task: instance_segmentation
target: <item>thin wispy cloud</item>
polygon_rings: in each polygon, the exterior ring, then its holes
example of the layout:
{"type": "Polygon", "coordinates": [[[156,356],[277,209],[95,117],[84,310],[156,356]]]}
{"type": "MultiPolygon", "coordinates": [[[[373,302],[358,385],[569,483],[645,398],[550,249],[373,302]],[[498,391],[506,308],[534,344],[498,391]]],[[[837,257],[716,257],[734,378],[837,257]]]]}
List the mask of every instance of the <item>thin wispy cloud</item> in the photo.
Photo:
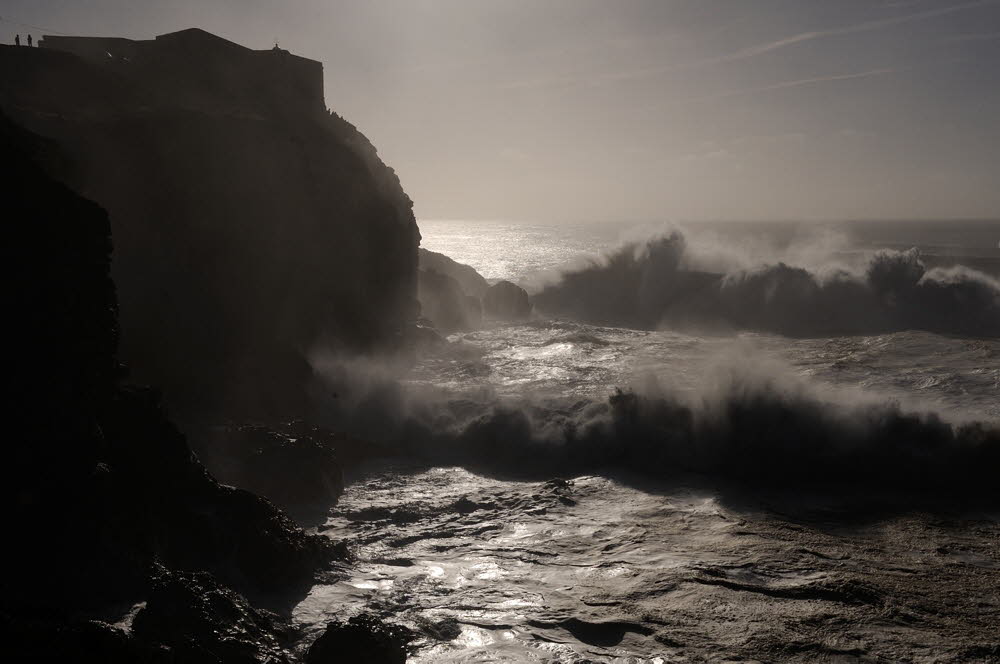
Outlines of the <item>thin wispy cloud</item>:
{"type": "Polygon", "coordinates": [[[764,93],[768,92],[832,82],[869,78],[889,75],[899,71],[891,68],[882,68],[858,72],[798,79],[780,82],[768,85],[713,94],[670,101],[666,106],[682,105],[764,93]]]}
{"type": "Polygon", "coordinates": [[[897,25],[934,18],[961,11],[965,11],[985,6],[998,4],[998,0],[978,0],[900,16],[869,21],[849,26],[819,31],[809,31],[771,42],[750,47],[728,54],[691,63],[687,66],[694,66],[736,61],[758,56],[804,42],[833,37],[874,31],[897,25]]]}
{"type": "Polygon", "coordinates": [[[842,27],[823,30],[808,31],[769,42],[755,45],[724,54],[691,61],[607,73],[594,76],[565,77],[555,80],[522,81],[506,86],[511,88],[540,87],[549,84],[555,87],[578,85],[594,85],[652,77],[678,70],[742,61],[804,43],[828,38],[876,31],[899,25],[926,20],[982,7],[1000,5],[1000,0],[974,0],[968,2],[896,16],[873,20],[842,27]]]}

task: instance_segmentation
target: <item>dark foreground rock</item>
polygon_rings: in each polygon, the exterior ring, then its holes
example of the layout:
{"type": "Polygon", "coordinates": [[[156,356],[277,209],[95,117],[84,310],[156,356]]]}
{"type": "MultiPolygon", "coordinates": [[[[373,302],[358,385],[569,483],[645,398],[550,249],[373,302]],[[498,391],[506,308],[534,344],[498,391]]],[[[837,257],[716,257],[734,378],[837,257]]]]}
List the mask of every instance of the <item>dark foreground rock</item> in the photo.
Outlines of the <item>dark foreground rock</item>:
{"type": "Polygon", "coordinates": [[[407,644],[415,637],[409,630],[401,626],[388,624],[373,616],[363,615],[353,617],[346,622],[335,622],[328,625],[324,634],[312,644],[306,655],[305,661],[309,664],[338,664],[345,662],[372,664],[405,664],[407,656],[407,644]]]}
{"type": "Polygon", "coordinates": [[[175,573],[162,568],[157,572],[145,607],[135,616],[132,626],[132,637],[148,650],[169,650],[175,661],[196,663],[277,664],[290,661],[286,648],[293,635],[292,631],[276,614],[253,608],[242,596],[216,582],[210,575],[203,573],[175,573]]]}
{"type": "MultiPolygon", "coordinates": [[[[166,415],[157,391],[121,384],[117,353],[117,303],[110,275],[110,228],[106,212],[45,174],[36,161],[60,157],[57,148],[0,117],[0,145],[4,149],[3,180],[7,185],[5,209],[12,213],[2,268],[7,312],[17,317],[16,338],[4,374],[9,407],[2,499],[8,508],[5,532],[8,572],[0,576],[0,617],[5,654],[13,654],[12,661],[79,661],[82,653],[96,653],[97,661],[193,661],[189,658],[162,658],[161,640],[151,645],[152,632],[167,640],[166,615],[183,628],[229,634],[234,644],[255,640],[266,651],[279,632],[236,593],[256,603],[284,608],[310,587],[316,575],[337,553],[328,539],[307,535],[269,502],[249,492],[219,484],[196,459],[183,436],[166,415]],[[137,640],[86,616],[112,616],[141,601],[147,601],[146,640],[137,640]],[[160,565],[170,569],[210,572],[218,581],[196,574],[163,575],[160,565]],[[206,619],[218,620],[217,627],[205,627],[206,619]]],[[[244,660],[220,656],[199,661],[282,661],[244,651],[244,660]]]]}
{"type": "Polygon", "coordinates": [[[483,305],[484,315],[490,318],[505,320],[517,320],[524,319],[530,316],[532,310],[532,306],[526,291],[518,286],[508,281],[500,281],[489,288],[483,298],[483,305]]]}
{"type": "Polygon", "coordinates": [[[146,601],[133,607],[129,618],[116,625],[103,621],[83,618],[54,620],[44,614],[29,618],[0,615],[0,634],[4,639],[4,653],[11,661],[56,663],[87,661],[115,664],[287,664],[294,660],[289,653],[289,646],[299,635],[285,620],[268,611],[254,608],[243,596],[218,583],[209,573],[175,572],[158,565],[154,571],[146,601]]]}
{"type": "Polygon", "coordinates": [[[218,427],[204,435],[197,445],[199,457],[221,482],[243,488],[267,498],[283,509],[292,513],[308,510],[323,512],[336,502],[343,490],[343,466],[340,455],[351,459],[351,448],[358,444],[348,436],[329,432],[297,422],[279,427],[252,425],[218,427]]]}

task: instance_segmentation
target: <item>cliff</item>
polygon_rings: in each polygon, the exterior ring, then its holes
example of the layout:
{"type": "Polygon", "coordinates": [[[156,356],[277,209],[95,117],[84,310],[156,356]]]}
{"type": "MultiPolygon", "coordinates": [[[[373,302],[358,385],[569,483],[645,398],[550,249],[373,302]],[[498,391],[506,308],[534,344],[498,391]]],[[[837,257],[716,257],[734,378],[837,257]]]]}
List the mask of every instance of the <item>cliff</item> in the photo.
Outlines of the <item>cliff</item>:
{"type": "Polygon", "coordinates": [[[12,321],[13,343],[4,374],[7,405],[3,499],[8,508],[7,534],[10,571],[0,582],[0,634],[11,657],[20,661],[73,661],[83,652],[102,661],[217,661],[171,656],[183,652],[187,620],[207,620],[199,652],[224,653],[239,639],[242,656],[224,660],[237,662],[280,661],[249,632],[267,618],[235,591],[279,609],[309,587],[315,575],[336,553],[329,539],[306,535],[268,502],[248,492],[218,484],[193,455],[184,438],[164,414],[155,391],[121,384],[117,358],[118,308],[111,273],[111,225],[106,211],[49,177],[37,163],[59,161],[59,147],[17,127],[0,114],[0,147],[7,158],[2,165],[7,233],[3,259],[4,309],[12,321]],[[142,600],[149,603],[135,618],[150,629],[130,636],[103,623],[87,622],[96,615],[110,620],[142,600]],[[204,590],[215,594],[214,614],[196,605],[204,590]],[[204,570],[194,578],[174,570],[204,570]]]}
{"type": "Polygon", "coordinates": [[[145,42],[118,40],[64,42],[46,37],[47,48],[0,48],[0,107],[19,124],[46,138],[65,158],[41,160],[46,172],[109,211],[116,247],[113,269],[121,308],[121,355],[136,381],[162,386],[169,404],[178,411],[234,415],[291,414],[301,408],[310,374],[307,355],[317,347],[366,352],[391,347],[417,315],[416,290],[418,232],[409,201],[393,171],[381,162],[370,142],[345,120],[326,110],[316,91],[316,64],[285,53],[252,51],[195,29],[145,42]],[[295,86],[280,74],[294,71],[295,86]]]}

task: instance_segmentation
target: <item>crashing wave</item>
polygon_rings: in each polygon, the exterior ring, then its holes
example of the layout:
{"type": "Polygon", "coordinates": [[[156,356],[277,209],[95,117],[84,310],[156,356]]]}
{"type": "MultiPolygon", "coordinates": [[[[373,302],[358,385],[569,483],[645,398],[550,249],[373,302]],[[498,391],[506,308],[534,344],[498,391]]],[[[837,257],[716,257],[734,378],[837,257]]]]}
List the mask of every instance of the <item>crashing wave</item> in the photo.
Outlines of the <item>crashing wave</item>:
{"type": "Polygon", "coordinates": [[[371,382],[372,371],[364,368],[365,385],[347,385],[353,372],[334,362],[314,364],[340,397],[321,405],[330,426],[347,428],[438,464],[461,464],[481,471],[540,477],[625,470],[659,479],[692,474],[759,487],[863,487],[883,489],[915,489],[1000,497],[994,478],[1000,463],[1000,430],[993,423],[951,423],[934,414],[910,410],[895,402],[858,401],[841,394],[822,394],[817,386],[789,376],[785,371],[730,360],[715,381],[692,398],[654,387],[642,392],[619,390],[605,400],[534,397],[515,404],[485,392],[457,398],[431,393],[418,394],[391,380],[371,382]]]}
{"type": "Polygon", "coordinates": [[[639,244],[627,245],[601,261],[563,275],[560,281],[537,294],[533,300],[538,310],[591,323],[655,329],[662,326],[685,329],[733,329],[766,331],[799,337],[886,333],[913,329],[940,333],[1000,337],[1000,281],[964,266],[926,269],[918,250],[877,252],[861,273],[839,268],[820,273],[781,262],[722,274],[690,268],[684,236],[677,231],[639,244]]]}

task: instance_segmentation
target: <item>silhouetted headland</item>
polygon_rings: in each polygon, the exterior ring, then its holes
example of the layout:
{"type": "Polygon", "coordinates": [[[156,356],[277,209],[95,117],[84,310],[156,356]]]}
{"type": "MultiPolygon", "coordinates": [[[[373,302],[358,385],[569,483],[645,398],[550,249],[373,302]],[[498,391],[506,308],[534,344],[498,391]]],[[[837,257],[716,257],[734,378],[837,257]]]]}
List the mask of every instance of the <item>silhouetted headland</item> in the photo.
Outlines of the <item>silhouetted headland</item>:
{"type": "Polygon", "coordinates": [[[311,372],[305,357],[315,346],[361,353],[394,347],[417,316],[416,288],[418,232],[410,202],[392,169],[383,164],[370,142],[355,127],[324,106],[322,64],[276,49],[254,51],[193,28],[144,41],[115,38],[45,37],[36,49],[8,47],[0,50],[0,100],[12,120],[50,141],[64,158],[42,164],[48,172],[109,211],[115,242],[114,270],[121,304],[121,348],[134,380],[161,386],[171,407],[183,413],[291,413],[301,408],[311,372]]]}
{"type": "MultiPolygon", "coordinates": [[[[416,319],[417,231],[408,197],[365,137],[323,105],[321,65],[280,50],[252,51],[197,29],[145,40],[46,37],[38,48],[0,47],[0,122],[7,229],[5,308],[18,322],[6,374],[11,412],[4,498],[12,513],[7,542],[13,563],[0,586],[0,623],[8,656],[24,661],[166,662],[289,662],[300,635],[288,624],[288,608],[346,552],[327,537],[308,535],[267,499],[214,480],[166,413],[161,397],[187,422],[285,420],[302,412],[311,375],[306,356],[317,345],[356,353],[398,348],[416,319]]],[[[334,503],[341,489],[341,464],[364,444],[296,421],[272,431],[248,425],[219,428],[211,441],[223,453],[215,462],[224,479],[264,493],[283,506],[334,503]]],[[[378,646],[392,662],[405,655],[406,634],[382,634],[379,620],[368,618],[358,624],[331,624],[325,647],[309,659],[321,663],[378,646]]]]}

